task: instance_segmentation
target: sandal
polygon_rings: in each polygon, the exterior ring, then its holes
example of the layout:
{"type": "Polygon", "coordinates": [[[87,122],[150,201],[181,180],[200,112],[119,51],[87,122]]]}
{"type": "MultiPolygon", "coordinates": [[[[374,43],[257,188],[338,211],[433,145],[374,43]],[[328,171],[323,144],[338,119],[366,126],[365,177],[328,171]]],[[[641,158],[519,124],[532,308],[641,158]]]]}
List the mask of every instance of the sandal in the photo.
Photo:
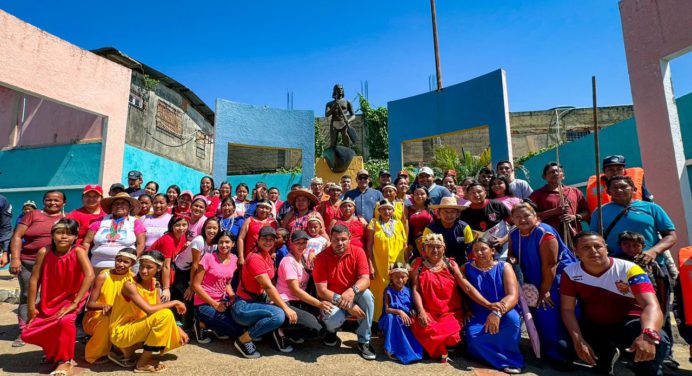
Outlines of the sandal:
{"type": "Polygon", "coordinates": [[[135,359],[131,358],[124,358],[121,356],[113,352],[109,352],[108,356],[107,356],[109,360],[123,368],[130,368],[135,367],[136,363],[135,359]]]}
{"type": "Polygon", "coordinates": [[[512,367],[508,367],[501,370],[505,373],[510,374],[521,374],[522,372],[523,371],[519,368],[512,367]]]}
{"type": "Polygon", "coordinates": [[[25,346],[25,342],[20,338],[22,337],[18,337],[18,338],[14,340],[11,346],[11,347],[16,348],[25,346]]]}
{"type": "Polygon", "coordinates": [[[159,373],[167,370],[168,368],[167,364],[162,363],[158,363],[156,366],[152,365],[148,365],[147,367],[143,368],[135,368],[134,371],[136,373],[159,373]]]}
{"type": "Polygon", "coordinates": [[[58,365],[58,368],[64,365],[68,365],[70,367],[66,369],[56,369],[50,373],[50,375],[61,376],[68,376],[76,365],[76,364],[77,363],[72,360],[64,362],[63,362],[58,365]]]}

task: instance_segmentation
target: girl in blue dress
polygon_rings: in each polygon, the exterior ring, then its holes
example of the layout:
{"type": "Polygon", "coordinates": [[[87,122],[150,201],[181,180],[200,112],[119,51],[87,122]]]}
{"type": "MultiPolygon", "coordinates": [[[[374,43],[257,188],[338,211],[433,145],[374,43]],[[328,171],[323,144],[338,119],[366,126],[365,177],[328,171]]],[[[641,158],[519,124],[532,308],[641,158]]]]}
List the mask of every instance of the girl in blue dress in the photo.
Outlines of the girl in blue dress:
{"type": "Polygon", "coordinates": [[[393,264],[389,271],[390,283],[385,289],[383,311],[379,321],[379,328],[385,335],[384,348],[386,353],[390,358],[397,359],[405,364],[421,360],[423,355],[423,349],[410,330],[410,326],[412,322],[411,313],[412,302],[410,289],[406,285],[408,281],[409,270],[408,265],[398,262],[393,264]]]}
{"type": "Polygon", "coordinates": [[[467,263],[462,268],[462,272],[471,285],[477,290],[491,303],[498,303],[503,309],[493,311],[469,299],[472,316],[465,327],[468,352],[472,357],[485,362],[497,369],[509,374],[516,374],[521,373],[524,366],[524,360],[519,348],[521,329],[520,315],[515,308],[519,298],[518,282],[511,266],[503,261],[495,261],[494,256],[495,252],[489,239],[479,238],[472,244],[472,252],[476,259],[467,263]]]}

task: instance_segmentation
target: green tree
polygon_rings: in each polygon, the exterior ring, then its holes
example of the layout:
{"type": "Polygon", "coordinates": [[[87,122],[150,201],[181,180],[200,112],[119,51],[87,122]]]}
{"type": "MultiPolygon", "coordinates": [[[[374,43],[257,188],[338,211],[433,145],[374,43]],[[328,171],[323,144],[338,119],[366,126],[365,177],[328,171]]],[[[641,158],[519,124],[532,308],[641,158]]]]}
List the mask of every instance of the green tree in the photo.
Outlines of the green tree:
{"type": "Polygon", "coordinates": [[[316,160],[322,157],[323,152],[327,145],[327,142],[320,129],[320,123],[318,119],[319,118],[315,118],[314,123],[314,132],[315,154],[315,160],[316,160]]]}
{"type": "Polygon", "coordinates": [[[367,137],[367,141],[369,153],[369,158],[378,159],[388,159],[388,111],[386,107],[373,108],[364,96],[359,95],[360,109],[363,116],[367,137]]]}

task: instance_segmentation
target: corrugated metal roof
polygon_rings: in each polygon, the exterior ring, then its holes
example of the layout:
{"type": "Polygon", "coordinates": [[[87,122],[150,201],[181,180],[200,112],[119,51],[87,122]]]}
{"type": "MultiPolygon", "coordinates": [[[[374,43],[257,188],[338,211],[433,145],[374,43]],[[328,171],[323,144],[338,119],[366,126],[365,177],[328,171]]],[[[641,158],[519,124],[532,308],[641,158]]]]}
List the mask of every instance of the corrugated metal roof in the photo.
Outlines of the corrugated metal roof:
{"type": "Polygon", "coordinates": [[[122,52],[112,47],[99,48],[91,51],[91,52],[131,69],[139,71],[153,79],[159,80],[159,82],[177,92],[189,101],[191,106],[199,112],[214,126],[214,118],[215,114],[207,104],[192,91],[177,81],[147,65],[140,62],[128,56],[122,52]]]}

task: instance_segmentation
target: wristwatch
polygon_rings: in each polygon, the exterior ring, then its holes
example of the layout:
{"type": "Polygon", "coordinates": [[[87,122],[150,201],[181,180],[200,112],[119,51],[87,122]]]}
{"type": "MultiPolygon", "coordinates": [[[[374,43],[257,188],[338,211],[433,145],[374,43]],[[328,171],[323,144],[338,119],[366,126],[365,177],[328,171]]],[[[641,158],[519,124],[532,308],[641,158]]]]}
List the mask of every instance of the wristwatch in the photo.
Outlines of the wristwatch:
{"type": "Polygon", "coordinates": [[[338,305],[342,299],[341,295],[339,294],[334,293],[333,296],[332,300],[332,304],[338,305]]]}
{"type": "Polygon", "coordinates": [[[357,295],[360,291],[355,283],[352,287],[351,285],[351,287],[354,292],[354,294],[356,294],[357,295]]]}
{"type": "Polygon", "coordinates": [[[498,318],[502,318],[502,316],[503,316],[501,312],[497,311],[492,311],[491,313],[498,317],[498,318]]]}
{"type": "Polygon", "coordinates": [[[659,344],[661,339],[661,337],[659,333],[655,330],[648,328],[646,328],[642,330],[642,335],[647,339],[651,341],[655,344],[659,344]]]}

